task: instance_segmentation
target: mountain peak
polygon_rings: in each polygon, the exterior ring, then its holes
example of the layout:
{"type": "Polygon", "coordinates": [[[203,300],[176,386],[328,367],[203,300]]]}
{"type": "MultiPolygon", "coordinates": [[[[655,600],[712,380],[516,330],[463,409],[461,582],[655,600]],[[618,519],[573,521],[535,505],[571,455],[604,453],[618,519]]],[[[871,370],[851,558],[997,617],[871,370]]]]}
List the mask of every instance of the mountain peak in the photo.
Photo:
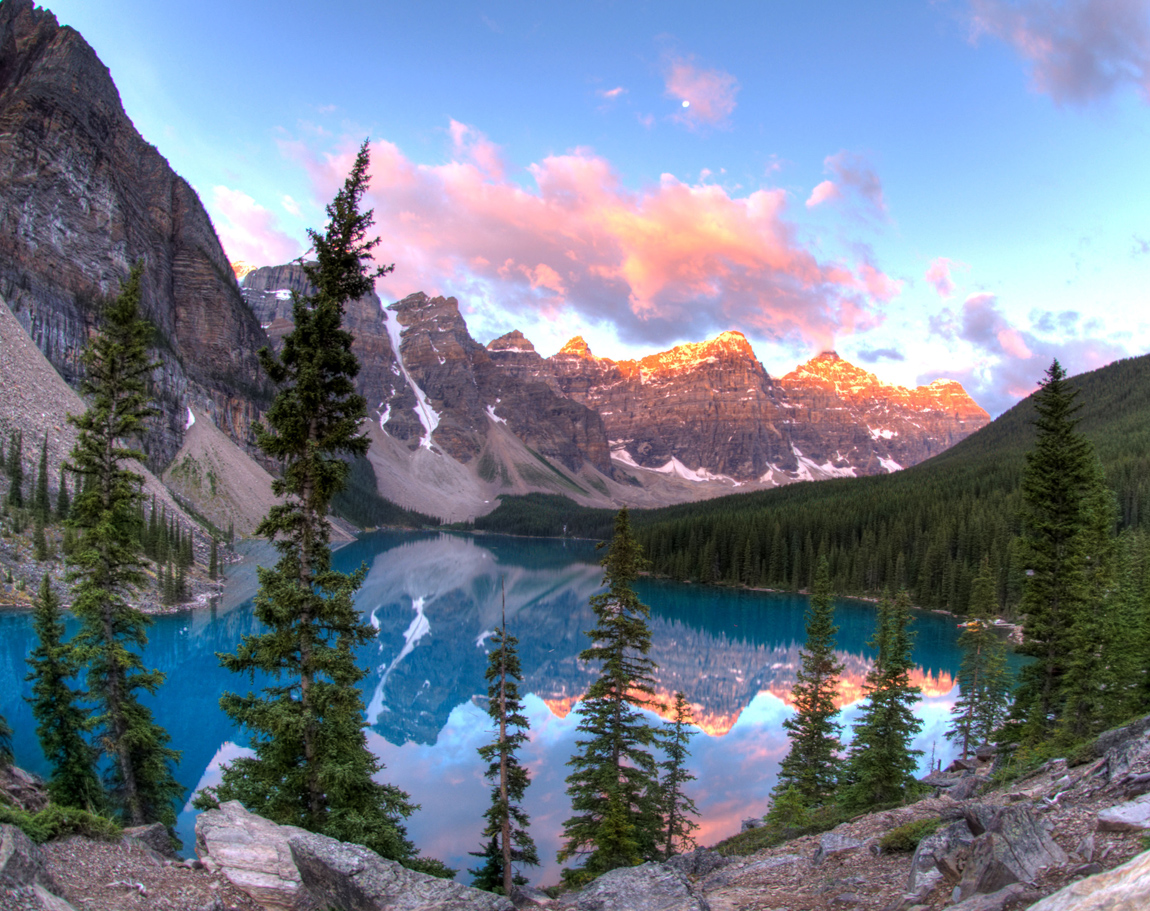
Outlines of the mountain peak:
{"type": "Polygon", "coordinates": [[[566,343],[558,353],[563,354],[572,355],[587,359],[596,359],[582,336],[576,336],[566,343]]]}
{"type": "Polygon", "coordinates": [[[513,330],[493,340],[486,346],[489,351],[505,351],[519,353],[535,353],[535,349],[532,343],[524,336],[520,330],[513,330]]]}

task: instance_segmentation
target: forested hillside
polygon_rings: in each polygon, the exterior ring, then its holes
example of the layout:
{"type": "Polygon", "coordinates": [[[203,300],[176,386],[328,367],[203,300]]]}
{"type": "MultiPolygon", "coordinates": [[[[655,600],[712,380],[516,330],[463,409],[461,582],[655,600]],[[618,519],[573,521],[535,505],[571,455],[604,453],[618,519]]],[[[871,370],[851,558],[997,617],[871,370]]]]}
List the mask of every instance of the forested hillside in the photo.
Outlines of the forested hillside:
{"type": "MultiPolygon", "coordinates": [[[[824,551],[830,561],[834,588],[841,593],[871,594],[905,584],[918,604],[964,610],[982,557],[988,555],[996,579],[998,599],[1008,612],[1017,603],[1024,572],[1014,544],[1018,531],[1019,491],[1025,453],[1033,443],[1033,404],[1029,398],[948,451],[921,464],[892,475],[809,483],[632,514],[635,525],[655,572],[680,579],[793,589],[809,587],[818,552],[824,551]]],[[[1150,526],[1150,355],[1121,361],[1069,381],[1079,392],[1081,431],[1093,442],[1117,501],[1120,526],[1138,533],[1150,526]]],[[[605,538],[611,523],[606,511],[581,509],[557,497],[529,501],[510,500],[476,524],[479,529],[531,534],[575,534],[605,538]]]]}

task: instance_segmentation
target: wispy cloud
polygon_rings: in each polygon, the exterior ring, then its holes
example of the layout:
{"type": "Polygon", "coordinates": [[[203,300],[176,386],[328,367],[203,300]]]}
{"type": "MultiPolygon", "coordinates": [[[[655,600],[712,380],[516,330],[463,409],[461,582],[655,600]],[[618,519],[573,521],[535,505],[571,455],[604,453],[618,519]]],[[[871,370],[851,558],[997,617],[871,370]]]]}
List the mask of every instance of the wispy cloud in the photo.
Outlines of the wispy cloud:
{"type": "Polygon", "coordinates": [[[927,269],[924,276],[927,281],[941,298],[948,299],[954,295],[956,287],[950,271],[955,267],[965,267],[965,265],[945,257],[937,257],[931,263],[927,269]]]}
{"type": "Polygon", "coordinates": [[[665,96],[680,101],[681,109],[671,118],[676,122],[691,129],[697,129],[702,126],[726,127],[736,106],[736,96],[740,88],[735,76],[721,70],[700,68],[691,58],[673,58],[668,61],[665,71],[665,96]]]}
{"type": "Polygon", "coordinates": [[[601,97],[608,100],[612,100],[616,99],[622,95],[627,93],[627,89],[621,86],[618,86],[614,88],[605,90],[598,90],[597,94],[601,97]]]}
{"type": "Polygon", "coordinates": [[[1024,0],[1015,3],[1004,0],[970,0],[970,20],[973,40],[986,33],[1009,43],[1030,64],[1032,84],[1037,91],[1047,94],[1060,103],[1085,104],[1108,96],[1122,87],[1133,87],[1150,103],[1150,4],[1145,0],[1065,0],[1055,3],[1048,0],[1024,0]]]}
{"type": "MultiPolygon", "coordinates": [[[[522,313],[580,327],[593,323],[612,324],[623,342],[658,344],[703,336],[717,329],[737,328],[761,338],[810,347],[830,347],[835,337],[875,326],[883,307],[902,287],[870,262],[828,261],[802,243],[795,225],[788,219],[786,191],[763,188],[739,197],[720,185],[685,183],[670,175],[639,191],[626,188],[609,162],[585,147],[548,157],[517,174],[492,165],[499,151],[473,127],[452,123],[452,160],[442,165],[417,165],[392,143],[379,141],[372,146],[372,181],[369,197],[383,241],[379,256],[398,265],[382,293],[394,297],[417,290],[457,294],[467,306],[497,301],[500,313],[522,313]]],[[[350,145],[338,155],[317,155],[299,145],[293,150],[312,172],[317,199],[329,198],[346,173],[355,147],[350,145]]]]}
{"type": "Polygon", "coordinates": [[[897,349],[892,347],[887,348],[867,349],[860,349],[857,353],[858,358],[865,363],[876,363],[882,361],[905,361],[905,357],[904,353],[897,349]]]}
{"type": "Polygon", "coordinates": [[[213,187],[211,201],[213,220],[225,251],[232,261],[240,260],[258,265],[282,264],[301,255],[304,247],[299,240],[278,229],[276,216],[245,193],[221,185],[213,187]]]}
{"type": "Polygon", "coordinates": [[[825,158],[824,168],[832,177],[817,185],[805,203],[809,209],[825,203],[842,201],[852,197],[860,202],[865,213],[884,221],[890,220],[880,178],[863,156],[844,150],[825,158]]]}

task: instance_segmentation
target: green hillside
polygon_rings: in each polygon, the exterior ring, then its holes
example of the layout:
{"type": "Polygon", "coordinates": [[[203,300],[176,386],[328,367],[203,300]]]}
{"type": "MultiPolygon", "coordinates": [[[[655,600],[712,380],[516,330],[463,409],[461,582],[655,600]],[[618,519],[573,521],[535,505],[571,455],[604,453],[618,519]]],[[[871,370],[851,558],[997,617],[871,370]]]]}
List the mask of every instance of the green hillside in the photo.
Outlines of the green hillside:
{"type": "MultiPolygon", "coordinates": [[[[1018,529],[1019,488],[1025,453],[1033,442],[1031,399],[1027,399],[969,438],[931,460],[892,475],[807,483],[632,514],[637,533],[652,561],[654,572],[680,579],[793,589],[808,587],[818,551],[827,551],[837,591],[860,594],[877,593],[889,586],[907,585],[918,604],[963,609],[968,601],[971,581],[984,554],[989,556],[997,578],[999,601],[1008,608],[1016,603],[1023,572],[1013,545],[1018,529]]],[[[1080,430],[1093,442],[1117,498],[1122,528],[1143,529],[1150,524],[1150,355],[1111,364],[1070,381],[1080,392],[1080,430]]],[[[560,497],[546,498],[546,502],[510,497],[493,513],[476,522],[476,528],[523,534],[569,534],[606,537],[611,531],[608,511],[584,509],[560,497]]]]}

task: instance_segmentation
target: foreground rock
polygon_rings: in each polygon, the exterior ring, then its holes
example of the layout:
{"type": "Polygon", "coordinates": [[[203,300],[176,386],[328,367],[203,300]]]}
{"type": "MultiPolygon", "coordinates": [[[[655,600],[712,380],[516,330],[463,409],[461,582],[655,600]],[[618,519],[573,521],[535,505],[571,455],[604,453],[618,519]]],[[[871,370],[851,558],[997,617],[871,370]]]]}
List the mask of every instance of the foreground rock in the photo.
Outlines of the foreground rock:
{"type": "Polygon", "coordinates": [[[514,906],[507,898],[407,869],[365,848],[313,833],[300,833],[289,838],[291,854],[306,889],[322,906],[347,911],[514,911],[514,906]]]}
{"type": "Polygon", "coordinates": [[[666,864],[651,862],[634,867],[617,869],[601,876],[573,896],[564,899],[558,907],[566,911],[711,911],[710,905],[702,896],[696,894],[686,876],[666,864]]]}
{"type": "Polygon", "coordinates": [[[977,893],[988,894],[996,892],[1012,884],[1034,881],[1043,870],[1067,864],[1067,855],[1050,836],[1044,824],[1032,807],[1025,805],[1011,806],[988,813],[985,805],[976,805],[966,812],[966,822],[974,836],[958,887],[959,898],[965,899],[977,893]]]}
{"type": "Polygon", "coordinates": [[[196,854],[209,870],[221,872],[235,886],[269,911],[312,911],[318,906],[303,885],[288,843],[290,837],[307,834],[305,830],[292,826],[280,826],[249,812],[237,800],[220,804],[219,809],[203,812],[196,820],[196,854]]]}
{"type": "Polygon", "coordinates": [[[1150,850],[1116,868],[1073,883],[1032,906],[1031,911],[1142,911],[1150,907],[1150,850]]]}

